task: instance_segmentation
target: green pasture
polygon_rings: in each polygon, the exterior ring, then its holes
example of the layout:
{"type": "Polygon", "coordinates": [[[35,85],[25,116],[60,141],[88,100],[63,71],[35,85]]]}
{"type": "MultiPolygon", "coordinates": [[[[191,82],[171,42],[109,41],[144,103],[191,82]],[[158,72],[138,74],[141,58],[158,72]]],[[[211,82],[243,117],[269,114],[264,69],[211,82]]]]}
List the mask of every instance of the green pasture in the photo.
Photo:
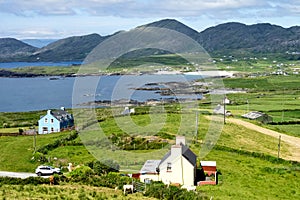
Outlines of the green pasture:
{"type": "Polygon", "coordinates": [[[256,58],[256,60],[254,56],[251,60],[250,57],[246,58],[215,58],[214,60],[216,61],[216,65],[220,70],[233,71],[245,74],[254,74],[252,73],[262,74],[271,73],[276,71],[280,69],[292,74],[294,68],[299,68],[300,64],[300,62],[298,61],[294,61],[284,60],[276,58],[270,58],[264,59],[264,56],[259,57],[256,58]]]}
{"type": "Polygon", "coordinates": [[[141,199],[150,200],[155,198],[145,197],[140,193],[136,193],[125,196],[120,189],[116,191],[112,189],[104,187],[96,187],[88,186],[77,184],[68,184],[66,185],[57,185],[53,186],[47,185],[0,185],[0,196],[4,199],[41,199],[45,200],[56,199],[97,199],[101,200],[108,199],[124,200],[128,199],[133,200],[139,200],[141,199]]]}
{"type": "Polygon", "coordinates": [[[74,74],[79,70],[79,66],[70,66],[66,67],[58,66],[57,67],[53,66],[49,67],[50,66],[36,66],[32,67],[26,67],[16,68],[8,69],[13,72],[24,73],[34,74],[45,75],[60,76],[74,74]]]}
{"type": "MultiPolygon", "coordinates": [[[[199,160],[216,160],[219,172],[221,173],[218,186],[202,186],[196,189],[209,198],[213,195],[213,199],[295,199],[300,195],[300,191],[297,186],[300,175],[299,167],[298,163],[293,164],[289,162],[276,159],[277,151],[277,139],[256,132],[235,124],[226,123],[223,128],[217,142],[217,147],[208,152],[204,157],[199,158],[199,160]],[[252,156],[252,152],[258,154],[271,156],[272,160],[268,160],[263,157],[252,156]]],[[[85,134],[89,132],[80,133],[79,137],[65,144],[49,150],[45,155],[51,165],[66,167],[70,161],[75,165],[84,164],[89,162],[100,156],[107,158],[113,158],[114,154],[110,151],[105,151],[96,144],[93,144],[84,146],[80,143],[82,138],[95,141],[102,138],[98,131],[94,131],[90,130],[90,134],[86,137],[80,134],[85,134]]],[[[24,171],[33,172],[36,166],[43,163],[31,161],[34,149],[33,144],[34,136],[25,136],[9,137],[0,137],[1,144],[0,149],[1,154],[0,159],[0,170],[11,171],[24,171]]],[[[199,156],[205,145],[205,139],[210,129],[214,130],[215,124],[209,119],[213,116],[200,114],[198,120],[199,127],[198,128],[199,137],[197,142],[193,144],[193,140],[190,136],[195,130],[192,122],[195,117],[194,113],[185,113],[167,112],[166,121],[159,133],[161,133],[160,137],[176,135],[178,130],[184,130],[188,127],[181,127],[180,123],[181,119],[189,118],[191,124],[189,128],[191,132],[186,134],[191,143],[189,147],[199,156]]],[[[91,198],[93,194],[98,197],[109,198],[119,198],[119,191],[117,196],[111,196],[112,190],[107,191],[104,197],[101,187],[99,193],[89,186],[84,193],[79,189],[86,186],[75,185],[76,191],[67,187],[75,187],[70,185],[55,186],[51,188],[45,187],[42,192],[40,186],[16,186],[8,187],[2,184],[1,188],[2,194],[8,194],[8,197],[15,198],[22,196],[26,197],[28,190],[33,191],[34,197],[39,198],[39,195],[46,193],[45,198],[52,198],[55,193],[59,196],[64,195],[71,198],[76,198],[80,195],[91,198]],[[65,188],[62,192],[58,192],[58,188],[65,188]]],[[[122,172],[137,172],[143,164],[146,159],[161,159],[164,154],[169,150],[169,146],[155,151],[150,149],[125,151],[115,155],[122,156],[118,159],[122,172]]],[[[120,136],[138,133],[141,129],[136,132],[127,133],[119,127],[118,123],[126,125],[126,116],[116,118],[110,117],[99,122],[99,127],[103,128],[105,136],[115,133],[120,136]]],[[[37,136],[37,148],[53,143],[58,139],[67,137],[71,132],[64,132],[37,136]]],[[[150,117],[146,112],[131,116],[132,122],[141,128],[146,127],[151,125],[150,117]]],[[[153,132],[160,124],[155,123],[153,128],[149,127],[143,131],[144,136],[151,136],[153,132]]],[[[288,144],[282,142],[281,155],[289,155],[288,148],[288,144]]],[[[155,120],[160,120],[164,119],[164,113],[158,113],[155,120]]],[[[168,139],[169,143],[174,143],[174,139],[168,139]]],[[[143,197],[137,195],[137,199],[143,197]]],[[[218,117],[215,121],[220,122],[218,117]]],[[[132,195],[132,200],[136,197],[132,195]]]]}

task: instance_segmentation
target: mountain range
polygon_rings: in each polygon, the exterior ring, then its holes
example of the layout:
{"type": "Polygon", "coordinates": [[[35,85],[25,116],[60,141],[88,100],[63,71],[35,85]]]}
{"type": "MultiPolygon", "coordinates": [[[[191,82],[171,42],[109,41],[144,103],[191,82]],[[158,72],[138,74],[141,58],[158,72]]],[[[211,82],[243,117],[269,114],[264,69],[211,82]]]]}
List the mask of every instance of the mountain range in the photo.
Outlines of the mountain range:
{"type": "MultiPolygon", "coordinates": [[[[247,25],[235,22],[226,23],[211,27],[199,32],[174,19],[166,19],[147,24],[139,27],[158,27],[171,29],[187,35],[202,45],[207,52],[212,55],[244,55],[267,54],[279,54],[286,55],[286,52],[295,52],[299,60],[300,42],[300,26],[294,26],[289,28],[285,28],[267,23],[263,23],[251,25],[247,25]]],[[[0,38],[0,62],[29,61],[49,61],[53,62],[62,61],[81,61],[99,44],[106,39],[113,35],[103,36],[95,33],[90,35],[68,37],[51,42],[47,45],[40,48],[32,46],[22,41],[12,38],[0,38]]]]}

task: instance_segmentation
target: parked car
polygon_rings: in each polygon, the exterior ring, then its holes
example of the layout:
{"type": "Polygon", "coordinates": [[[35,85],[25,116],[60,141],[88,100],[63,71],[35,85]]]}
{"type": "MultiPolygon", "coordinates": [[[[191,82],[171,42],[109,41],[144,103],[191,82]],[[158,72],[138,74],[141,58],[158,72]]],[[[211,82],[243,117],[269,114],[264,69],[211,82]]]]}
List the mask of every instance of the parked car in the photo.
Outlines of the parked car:
{"type": "Polygon", "coordinates": [[[38,166],[35,171],[35,173],[39,176],[46,175],[61,174],[61,172],[59,168],[54,168],[50,166],[38,166]]]}

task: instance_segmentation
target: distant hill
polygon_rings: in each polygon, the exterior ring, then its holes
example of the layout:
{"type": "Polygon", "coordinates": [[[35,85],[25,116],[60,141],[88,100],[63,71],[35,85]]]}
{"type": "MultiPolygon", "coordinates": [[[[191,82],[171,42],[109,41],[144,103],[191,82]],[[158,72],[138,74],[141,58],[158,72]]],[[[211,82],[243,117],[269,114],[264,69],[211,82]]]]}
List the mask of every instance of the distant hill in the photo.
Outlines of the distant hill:
{"type": "Polygon", "coordinates": [[[37,50],[39,49],[16,39],[12,38],[0,38],[0,61],[4,62],[8,62],[12,60],[12,59],[16,59],[20,58],[22,59],[29,56],[37,50]]]}
{"type": "MultiPolygon", "coordinates": [[[[213,55],[221,55],[225,54],[240,55],[272,54],[273,53],[284,55],[288,52],[299,52],[300,46],[300,27],[296,26],[288,28],[283,27],[266,23],[250,25],[234,22],[226,23],[211,27],[201,32],[199,32],[189,27],[184,24],[173,19],[166,19],[140,26],[138,27],[160,27],[178,31],[189,36],[201,44],[207,52],[213,55]]],[[[97,34],[91,34],[89,35],[68,37],[51,43],[41,48],[37,48],[12,38],[4,38],[0,39],[0,62],[11,61],[74,61],[83,60],[91,51],[95,47],[110,36],[101,36],[97,34]]],[[[157,50],[148,50],[144,52],[136,52],[133,55],[137,54],[142,57],[145,52],[147,55],[152,52],[157,54],[157,50]]]]}
{"type": "Polygon", "coordinates": [[[186,35],[192,38],[197,41],[198,41],[199,37],[199,32],[198,32],[195,30],[176,20],[172,19],[165,19],[163,20],[162,20],[151,23],[141,26],[139,27],[153,27],[166,28],[168,29],[177,31],[186,35]]]}
{"type": "Polygon", "coordinates": [[[31,57],[34,60],[39,59],[37,60],[46,61],[71,61],[82,60],[99,44],[107,37],[103,37],[97,34],[89,34],[91,35],[77,36],[69,37],[67,38],[58,40],[36,51],[31,57]]]}
{"type": "Polygon", "coordinates": [[[247,25],[239,23],[225,23],[217,26],[208,28],[200,33],[199,43],[209,52],[235,52],[260,53],[283,53],[287,51],[298,51],[300,46],[300,27],[292,27],[287,29],[276,25],[272,25],[267,23],[251,25],[247,25]]]}
{"type": "Polygon", "coordinates": [[[32,46],[39,48],[41,48],[45,46],[58,40],[59,39],[22,39],[21,41],[32,46]]]}

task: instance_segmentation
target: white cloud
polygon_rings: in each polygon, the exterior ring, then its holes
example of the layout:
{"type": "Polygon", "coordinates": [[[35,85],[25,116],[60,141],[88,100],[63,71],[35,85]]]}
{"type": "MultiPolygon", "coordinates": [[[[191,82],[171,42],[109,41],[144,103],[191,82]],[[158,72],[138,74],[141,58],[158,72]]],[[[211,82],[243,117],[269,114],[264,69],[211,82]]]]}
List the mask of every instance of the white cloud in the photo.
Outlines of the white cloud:
{"type": "Polygon", "coordinates": [[[174,18],[182,22],[199,31],[211,26],[230,21],[238,21],[244,23],[251,24],[259,22],[268,22],[284,26],[299,25],[298,19],[300,12],[300,0],[193,0],[0,0],[0,18],[3,19],[0,24],[0,37],[7,36],[11,36],[19,38],[29,37],[48,38],[61,38],[66,36],[87,34],[95,32],[104,35],[111,34],[119,30],[127,30],[131,28],[165,18],[174,18]]]}
{"type": "Polygon", "coordinates": [[[288,1],[284,0],[279,1],[279,0],[272,1],[266,0],[197,0],[199,1],[191,0],[147,0],[143,1],[135,0],[42,0],[2,0],[0,3],[0,12],[6,12],[13,13],[17,15],[21,15],[30,16],[34,14],[37,15],[75,15],[85,11],[89,15],[131,17],[165,17],[169,16],[184,17],[196,17],[200,15],[206,15],[214,18],[227,17],[234,14],[239,15],[242,11],[249,12],[253,10],[263,13],[264,10],[272,10],[272,15],[276,15],[284,10],[286,15],[288,11],[292,15],[299,14],[300,2],[297,0],[288,1]],[[220,14],[227,15],[225,16],[220,16],[220,14]]]}

